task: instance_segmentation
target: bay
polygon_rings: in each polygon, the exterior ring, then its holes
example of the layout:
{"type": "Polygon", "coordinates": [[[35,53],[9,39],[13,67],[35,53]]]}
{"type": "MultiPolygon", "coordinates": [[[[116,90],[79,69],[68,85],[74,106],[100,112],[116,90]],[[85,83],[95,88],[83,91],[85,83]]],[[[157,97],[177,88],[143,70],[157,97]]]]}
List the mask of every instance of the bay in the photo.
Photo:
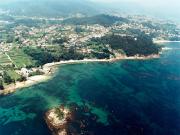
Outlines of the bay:
{"type": "Polygon", "coordinates": [[[67,105],[71,103],[75,103],[82,107],[85,103],[91,110],[91,113],[98,117],[97,121],[101,126],[92,129],[94,134],[111,135],[178,135],[180,132],[180,43],[167,43],[163,45],[170,49],[164,50],[159,59],[145,60],[126,60],[110,63],[94,63],[65,65],[61,65],[56,73],[51,80],[18,91],[10,95],[0,97],[0,135],[50,135],[51,133],[47,127],[44,120],[44,113],[48,110],[61,104],[67,105]]]}

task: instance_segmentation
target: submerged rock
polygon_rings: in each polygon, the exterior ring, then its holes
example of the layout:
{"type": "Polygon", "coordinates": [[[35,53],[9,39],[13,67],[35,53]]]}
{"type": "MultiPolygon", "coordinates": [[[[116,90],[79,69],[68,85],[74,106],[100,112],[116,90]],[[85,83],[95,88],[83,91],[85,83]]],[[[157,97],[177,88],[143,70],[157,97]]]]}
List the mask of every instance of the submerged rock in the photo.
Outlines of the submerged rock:
{"type": "Polygon", "coordinates": [[[98,116],[92,113],[90,108],[87,107],[89,106],[83,105],[77,105],[76,103],[72,103],[68,105],[68,109],[66,109],[63,107],[56,108],[51,110],[46,113],[45,118],[47,124],[53,135],[94,135],[98,135],[102,133],[104,128],[105,130],[106,128],[106,126],[98,121],[98,116]]]}
{"type": "Polygon", "coordinates": [[[49,128],[52,132],[53,135],[67,135],[67,130],[66,130],[68,119],[71,117],[70,112],[69,110],[63,107],[59,107],[48,111],[47,113],[46,111],[45,118],[46,122],[49,128]]]}

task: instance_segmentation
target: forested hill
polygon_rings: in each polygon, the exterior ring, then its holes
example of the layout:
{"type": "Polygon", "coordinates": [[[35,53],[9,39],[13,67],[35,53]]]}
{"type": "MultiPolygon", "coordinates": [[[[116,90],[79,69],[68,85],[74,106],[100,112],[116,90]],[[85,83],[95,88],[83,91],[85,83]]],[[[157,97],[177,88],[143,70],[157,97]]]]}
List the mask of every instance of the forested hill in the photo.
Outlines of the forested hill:
{"type": "Polygon", "coordinates": [[[13,0],[15,1],[5,2],[1,2],[0,5],[0,9],[8,10],[11,13],[9,14],[21,16],[22,15],[28,16],[47,17],[65,17],[79,13],[86,15],[93,15],[97,13],[98,13],[98,9],[90,2],[85,0],[83,0],[83,2],[80,0],[13,0]]]}
{"type": "Polygon", "coordinates": [[[68,24],[80,25],[93,24],[99,24],[104,26],[108,26],[114,24],[116,22],[128,22],[128,19],[120,17],[111,16],[109,15],[102,14],[98,15],[89,17],[77,18],[72,18],[64,20],[63,23],[68,24]]]}
{"type": "Polygon", "coordinates": [[[109,44],[111,48],[111,49],[116,50],[121,50],[128,56],[136,56],[134,55],[146,56],[154,54],[158,54],[160,52],[161,48],[161,47],[154,44],[152,40],[149,36],[142,34],[136,37],[126,36],[122,37],[122,36],[111,34],[113,35],[107,35],[103,37],[99,38],[93,38],[91,42],[98,44],[102,44],[105,45],[109,44]]]}

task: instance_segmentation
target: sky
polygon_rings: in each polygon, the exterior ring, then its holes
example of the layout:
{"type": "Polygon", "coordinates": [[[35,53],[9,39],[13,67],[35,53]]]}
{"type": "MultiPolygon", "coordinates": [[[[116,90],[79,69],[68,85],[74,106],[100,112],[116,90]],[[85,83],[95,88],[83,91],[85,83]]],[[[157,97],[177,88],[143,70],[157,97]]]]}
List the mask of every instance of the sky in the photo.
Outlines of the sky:
{"type": "MultiPolygon", "coordinates": [[[[154,16],[161,17],[169,19],[178,19],[180,23],[180,0],[88,0],[92,2],[98,3],[101,5],[106,5],[109,9],[110,7],[113,9],[119,10],[119,12],[123,12],[139,14],[139,13],[142,14],[149,15],[147,14],[154,16]]],[[[17,1],[17,0],[0,0],[0,4],[1,3],[9,1],[17,1]]],[[[82,0],[83,3],[86,0],[82,0]]],[[[22,1],[23,0],[19,0],[18,1],[22,1]]],[[[30,1],[32,0],[28,0],[30,1]]],[[[51,1],[53,0],[49,0],[51,1]]],[[[75,1],[77,0],[73,0],[75,1]]],[[[67,0],[64,0],[65,1],[67,0]]]]}
{"type": "MultiPolygon", "coordinates": [[[[135,3],[145,7],[168,7],[175,8],[177,9],[175,10],[180,10],[180,0],[90,0],[90,1],[102,3],[109,4],[114,4],[129,3],[135,3]],[[178,8],[179,6],[179,9],[178,8]]],[[[16,0],[0,0],[0,2],[11,1],[18,1],[16,0]]],[[[84,0],[82,0],[83,3],[84,0]]],[[[51,1],[53,0],[49,0],[51,1]]]]}
{"type": "Polygon", "coordinates": [[[164,8],[168,8],[168,9],[172,8],[177,11],[178,9],[180,12],[180,0],[90,0],[90,1],[102,3],[109,4],[119,4],[124,3],[137,4],[144,7],[149,7],[154,8],[152,7],[161,8],[161,6],[164,10],[164,8]]]}
{"type": "Polygon", "coordinates": [[[135,13],[150,14],[150,15],[164,18],[169,19],[175,19],[179,21],[180,23],[180,0],[90,0],[93,2],[104,3],[102,4],[114,6],[117,10],[119,7],[120,11],[123,11],[125,8],[125,10],[130,12],[134,11],[135,13]]]}
{"type": "Polygon", "coordinates": [[[170,5],[168,6],[176,5],[180,5],[180,1],[178,0],[92,0],[90,1],[96,2],[111,3],[115,3],[128,2],[139,3],[137,4],[148,5],[146,6],[151,5],[157,5],[155,4],[161,5],[159,4],[166,5],[170,5]]]}

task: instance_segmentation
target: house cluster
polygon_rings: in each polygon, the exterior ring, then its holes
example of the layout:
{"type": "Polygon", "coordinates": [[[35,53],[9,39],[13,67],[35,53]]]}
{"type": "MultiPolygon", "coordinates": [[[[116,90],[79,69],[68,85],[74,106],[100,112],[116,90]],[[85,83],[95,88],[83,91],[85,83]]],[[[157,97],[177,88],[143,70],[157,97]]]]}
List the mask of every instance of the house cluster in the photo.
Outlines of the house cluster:
{"type": "MultiPolygon", "coordinates": [[[[149,18],[142,16],[132,16],[127,18],[131,20],[131,21],[127,23],[117,23],[114,25],[107,27],[102,26],[97,24],[91,25],[78,25],[83,31],[79,33],[75,31],[77,26],[73,25],[57,24],[43,24],[38,27],[30,27],[23,25],[19,25],[14,27],[7,35],[12,35],[14,38],[13,42],[14,40],[18,45],[25,46],[48,46],[54,44],[54,42],[53,41],[57,39],[64,38],[68,39],[68,42],[64,42],[64,46],[67,48],[71,46],[80,45],[85,42],[94,37],[96,38],[101,37],[112,31],[118,31],[117,33],[121,35],[122,36],[130,36],[133,34],[128,32],[129,29],[136,30],[138,30],[145,33],[149,35],[156,35],[157,39],[173,38],[175,37],[180,38],[180,26],[177,26],[178,29],[173,31],[165,30],[163,28],[159,28],[158,25],[164,25],[168,22],[155,21],[151,18],[149,18]]],[[[42,19],[40,18],[31,18],[34,19],[42,19]]],[[[13,43],[8,43],[9,46],[13,43]]],[[[4,45],[6,43],[0,43],[4,45]]],[[[4,49],[8,50],[8,47],[4,49]]]]}
{"type": "Polygon", "coordinates": [[[173,23],[172,22],[162,21],[161,20],[157,21],[153,20],[152,18],[148,18],[143,16],[132,16],[134,17],[129,19],[131,19],[131,22],[127,23],[118,23],[114,25],[111,27],[114,31],[118,31],[122,34],[128,35],[129,33],[126,31],[131,30],[138,30],[133,33],[137,33],[139,31],[144,33],[148,35],[155,35],[157,39],[168,39],[179,38],[180,40],[180,27],[179,27],[173,23]]]}
{"type": "Polygon", "coordinates": [[[66,25],[54,24],[56,25],[43,26],[39,28],[40,27],[35,27],[29,28],[25,26],[21,25],[14,28],[15,39],[18,39],[19,43],[24,46],[33,46],[31,45],[40,46],[51,45],[53,40],[57,39],[58,38],[65,38],[69,39],[69,45],[74,45],[80,42],[85,42],[91,38],[96,37],[101,37],[105,35],[105,34],[109,32],[110,28],[106,28],[100,25],[86,25],[78,26],[86,31],[83,32],[81,33],[80,34],[75,31],[76,26],[72,25],[66,25]]]}
{"type": "Polygon", "coordinates": [[[69,35],[69,39],[70,39],[69,43],[78,45],[79,43],[83,43],[87,41],[92,38],[102,37],[108,33],[110,29],[111,28],[106,28],[103,26],[96,24],[94,25],[84,25],[80,26],[83,30],[84,28],[84,32],[83,32],[80,34],[74,33],[69,35]]]}
{"type": "Polygon", "coordinates": [[[25,68],[21,68],[21,70],[16,71],[18,74],[24,77],[28,78],[30,75],[30,74],[38,72],[43,72],[41,73],[45,72],[40,68],[33,68],[29,69],[25,68]]]}

